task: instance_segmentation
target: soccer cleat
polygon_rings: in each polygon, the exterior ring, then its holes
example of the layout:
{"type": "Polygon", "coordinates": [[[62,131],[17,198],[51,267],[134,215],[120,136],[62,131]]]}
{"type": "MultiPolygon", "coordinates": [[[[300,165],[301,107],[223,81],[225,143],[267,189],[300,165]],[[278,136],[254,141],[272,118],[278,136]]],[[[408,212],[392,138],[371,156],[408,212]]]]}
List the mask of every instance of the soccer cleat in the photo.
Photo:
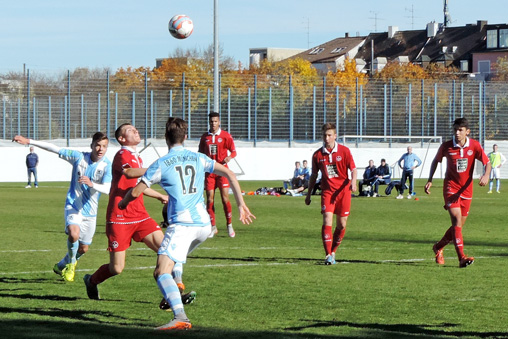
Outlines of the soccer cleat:
{"type": "Polygon", "coordinates": [[[36,190],[38,187],[38,185],[35,185],[36,190]]]}
{"type": "Polygon", "coordinates": [[[216,235],[218,232],[218,230],[216,226],[214,225],[212,225],[212,229],[210,234],[209,234],[208,238],[213,238],[215,234],[216,235]]]}
{"type": "Polygon", "coordinates": [[[443,265],[445,262],[443,254],[443,249],[438,250],[437,247],[437,243],[433,245],[433,250],[435,254],[435,262],[440,265],[443,265]]]}
{"type": "Polygon", "coordinates": [[[498,190],[495,192],[500,193],[502,193],[498,190]]]}
{"type": "Polygon", "coordinates": [[[234,238],[236,234],[234,230],[232,225],[228,225],[227,228],[229,237],[234,238]]]}
{"type": "Polygon", "coordinates": [[[336,264],[335,257],[334,253],[330,254],[325,257],[325,261],[324,264],[327,265],[331,265],[336,264]]]}
{"type": "Polygon", "coordinates": [[[173,320],[166,324],[156,328],[154,329],[159,330],[185,330],[193,328],[189,320],[181,320],[173,319],[173,320]]]}
{"type": "MultiPolygon", "coordinates": [[[[191,292],[184,294],[181,295],[181,299],[183,304],[185,305],[193,303],[196,298],[197,298],[197,294],[195,291],[191,291],[191,292]]],[[[165,299],[166,298],[162,298],[161,303],[160,301],[159,308],[162,310],[167,311],[171,311],[171,308],[169,304],[165,299]]]]}
{"type": "Polygon", "coordinates": [[[491,194],[492,192],[492,190],[490,190],[486,193],[491,194]]]}
{"type": "Polygon", "coordinates": [[[90,274],[86,274],[83,278],[84,283],[85,283],[87,294],[89,298],[89,299],[98,300],[100,299],[99,292],[96,284],[94,284],[89,280],[91,280],[91,276],[90,274]]]}
{"type": "Polygon", "coordinates": [[[72,282],[74,281],[75,273],[75,268],[77,264],[77,262],[73,263],[75,264],[70,263],[66,264],[64,268],[63,270],[62,268],[62,276],[66,282],[72,282]]]}
{"type": "Polygon", "coordinates": [[[191,291],[191,292],[184,294],[181,296],[182,302],[184,305],[191,304],[196,298],[197,297],[197,293],[195,291],[191,291]]]}
{"type": "Polygon", "coordinates": [[[395,198],[398,199],[403,199],[403,195],[401,194],[400,194],[395,198]]]}
{"type": "Polygon", "coordinates": [[[62,276],[62,270],[58,267],[58,263],[54,265],[53,269],[54,273],[60,276],[62,276]]]}
{"type": "Polygon", "coordinates": [[[410,194],[408,194],[407,197],[407,199],[412,199],[412,195],[410,194]]]}
{"type": "Polygon", "coordinates": [[[378,197],[379,196],[378,193],[373,193],[372,197],[378,197]]]}
{"type": "Polygon", "coordinates": [[[474,257],[470,257],[464,256],[460,259],[459,263],[459,267],[461,268],[464,268],[474,263],[474,257]]]}
{"type": "Polygon", "coordinates": [[[32,186],[29,185],[25,186],[25,188],[32,188],[30,187],[32,186]]]}

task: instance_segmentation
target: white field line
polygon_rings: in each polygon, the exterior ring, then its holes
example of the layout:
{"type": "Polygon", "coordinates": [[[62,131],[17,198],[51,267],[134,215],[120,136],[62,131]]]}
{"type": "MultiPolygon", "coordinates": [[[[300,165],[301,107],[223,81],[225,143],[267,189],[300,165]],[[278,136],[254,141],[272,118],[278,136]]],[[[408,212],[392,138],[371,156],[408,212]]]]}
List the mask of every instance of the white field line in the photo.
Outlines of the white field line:
{"type": "MultiPolygon", "coordinates": [[[[242,267],[265,266],[288,265],[299,265],[296,263],[233,263],[229,264],[216,264],[198,265],[186,264],[187,267],[208,268],[231,267],[242,267]]],[[[415,258],[411,259],[380,260],[377,262],[384,263],[393,263],[402,262],[406,263],[415,262],[434,261],[434,258],[415,258]]],[[[36,271],[14,272],[0,272],[0,276],[11,275],[36,274],[53,273],[53,270],[45,270],[43,271],[36,271]]],[[[153,270],[156,266],[140,266],[138,267],[126,267],[125,270],[153,270]]],[[[502,258],[505,256],[490,256],[486,257],[478,256],[474,259],[485,259],[502,258]]],[[[75,271],[82,272],[92,272],[96,270],[92,269],[78,269],[75,271]]],[[[347,261],[342,261],[337,259],[337,264],[351,264],[347,261]]],[[[444,258],[448,260],[452,260],[456,258],[456,256],[444,258]]],[[[138,250],[144,250],[143,248],[138,250]]],[[[320,261],[317,258],[316,261],[320,261]]]]}

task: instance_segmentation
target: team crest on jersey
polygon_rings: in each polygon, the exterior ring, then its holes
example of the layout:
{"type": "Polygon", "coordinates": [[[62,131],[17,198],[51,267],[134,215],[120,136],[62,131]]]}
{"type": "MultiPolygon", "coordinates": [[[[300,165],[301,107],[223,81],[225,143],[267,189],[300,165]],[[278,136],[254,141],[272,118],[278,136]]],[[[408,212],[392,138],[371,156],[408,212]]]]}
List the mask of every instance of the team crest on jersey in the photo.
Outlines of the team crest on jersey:
{"type": "Polygon", "coordinates": [[[222,143],[223,139],[222,138],[218,138],[218,143],[222,143]]]}
{"type": "Polygon", "coordinates": [[[468,150],[467,153],[468,157],[469,156],[473,155],[473,151],[472,150],[468,150]]]}
{"type": "Polygon", "coordinates": [[[341,161],[342,159],[342,157],[341,156],[337,156],[336,159],[336,161],[341,161]]]}

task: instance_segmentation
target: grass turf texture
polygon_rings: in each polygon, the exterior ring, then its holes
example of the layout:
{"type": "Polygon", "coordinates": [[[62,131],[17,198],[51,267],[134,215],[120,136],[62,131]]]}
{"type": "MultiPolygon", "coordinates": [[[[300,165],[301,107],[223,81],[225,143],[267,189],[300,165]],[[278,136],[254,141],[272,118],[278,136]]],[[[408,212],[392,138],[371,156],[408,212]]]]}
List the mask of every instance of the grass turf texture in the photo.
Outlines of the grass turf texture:
{"type": "MultiPolygon", "coordinates": [[[[340,337],[377,338],[451,337],[488,338],[508,337],[508,311],[506,307],[507,255],[506,208],[508,201],[508,185],[502,194],[487,194],[487,188],[476,186],[471,212],[464,230],[465,253],[477,257],[474,265],[460,270],[452,243],[445,248],[446,265],[438,266],[433,259],[432,245],[441,238],[450,223],[447,212],[442,208],[442,181],[436,180],[430,197],[423,194],[423,180],[417,180],[415,189],[419,200],[395,200],[396,192],[385,198],[354,198],[346,235],[337,255],[338,265],[323,266],[324,254],[320,238],[321,222],[319,196],[314,196],[311,206],[305,206],[304,197],[244,196],[257,219],[253,225],[244,226],[235,221],[236,238],[230,239],[227,234],[220,198],[216,205],[219,233],[192,253],[184,269],[184,281],[187,287],[198,292],[198,299],[185,309],[195,328],[188,331],[169,334],[176,337],[203,338],[318,338],[340,337]]],[[[2,338],[133,338],[166,336],[170,333],[152,331],[154,327],[164,324],[172,318],[172,313],[158,310],[160,294],[152,277],[155,254],[136,242],[127,252],[126,271],[99,286],[102,300],[94,301],[87,298],[82,278],[108,261],[104,228],[107,197],[102,197],[96,235],[91,249],[78,263],[75,283],[66,283],[52,272],[52,267],[66,252],[66,237],[63,232],[63,207],[67,183],[42,183],[39,189],[24,189],[22,183],[0,183],[2,245],[0,249],[0,325],[2,338]]],[[[147,208],[156,221],[161,221],[161,204],[146,197],[147,208]]],[[[264,186],[280,186],[279,182],[244,182],[241,187],[248,192],[264,186]]]]}

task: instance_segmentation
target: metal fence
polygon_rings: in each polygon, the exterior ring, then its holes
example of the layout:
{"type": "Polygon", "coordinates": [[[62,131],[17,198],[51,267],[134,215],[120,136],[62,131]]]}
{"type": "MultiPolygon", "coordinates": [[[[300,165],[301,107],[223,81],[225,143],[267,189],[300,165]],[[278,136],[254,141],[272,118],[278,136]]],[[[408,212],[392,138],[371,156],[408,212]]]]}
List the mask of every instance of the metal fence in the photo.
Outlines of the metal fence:
{"type": "MultiPolygon", "coordinates": [[[[482,142],[486,139],[508,139],[508,83],[500,82],[413,80],[364,81],[348,86],[334,86],[331,79],[324,77],[303,80],[292,76],[221,75],[220,110],[222,126],[238,140],[255,142],[264,141],[313,142],[320,139],[320,127],[325,122],[337,123],[339,135],[414,136],[434,136],[449,137],[453,120],[462,116],[470,119],[472,136],[482,142]]],[[[213,110],[213,84],[208,80],[187,77],[183,74],[168,75],[165,79],[153,81],[146,75],[136,83],[128,85],[108,74],[85,78],[71,76],[70,72],[58,77],[47,77],[42,74],[28,72],[20,78],[0,75],[0,130],[2,139],[9,139],[18,134],[44,140],[87,138],[99,129],[112,137],[117,126],[125,122],[133,122],[145,138],[163,138],[166,118],[170,116],[182,117],[189,122],[188,139],[198,139],[207,128],[207,114],[213,110]]]]}

